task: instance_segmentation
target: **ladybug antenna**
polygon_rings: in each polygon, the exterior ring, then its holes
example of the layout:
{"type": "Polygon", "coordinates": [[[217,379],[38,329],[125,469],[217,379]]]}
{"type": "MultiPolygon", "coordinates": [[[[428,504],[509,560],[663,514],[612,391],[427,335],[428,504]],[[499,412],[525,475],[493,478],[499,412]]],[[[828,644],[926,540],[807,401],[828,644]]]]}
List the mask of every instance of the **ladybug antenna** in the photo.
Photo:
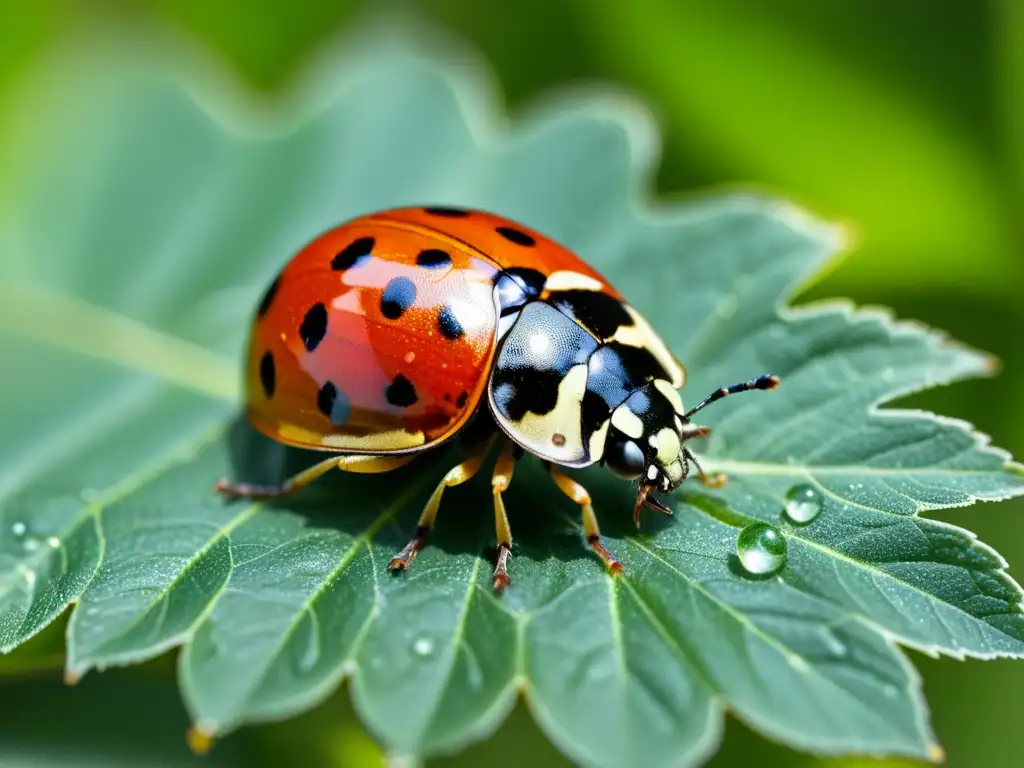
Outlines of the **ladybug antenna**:
{"type": "Polygon", "coordinates": [[[779,377],[772,375],[762,375],[753,379],[716,390],[698,404],[683,415],[683,421],[688,420],[696,413],[712,403],[731,394],[752,390],[764,390],[769,391],[775,389],[780,383],[779,377]]]}

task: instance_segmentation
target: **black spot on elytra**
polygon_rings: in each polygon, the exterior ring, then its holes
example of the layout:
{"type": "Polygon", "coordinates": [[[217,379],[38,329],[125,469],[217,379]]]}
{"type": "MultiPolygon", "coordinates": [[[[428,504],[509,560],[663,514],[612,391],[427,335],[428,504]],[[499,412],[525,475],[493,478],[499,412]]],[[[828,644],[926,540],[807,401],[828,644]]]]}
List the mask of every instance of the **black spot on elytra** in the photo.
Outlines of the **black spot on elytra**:
{"type": "Polygon", "coordinates": [[[371,237],[364,237],[355,240],[343,249],[332,259],[331,266],[333,270],[342,271],[361,265],[368,261],[375,243],[375,239],[371,237]]]}
{"type": "Polygon", "coordinates": [[[460,208],[439,206],[441,207],[427,207],[423,209],[426,213],[437,216],[455,218],[462,218],[470,216],[470,211],[460,208]]]}
{"type": "Polygon", "coordinates": [[[389,385],[385,388],[385,395],[388,402],[392,405],[399,407],[408,407],[416,403],[418,399],[415,388],[411,382],[402,374],[398,374],[389,385]]]}
{"type": "Polygon", "coordinates": [[[317,403],[319,410],[328,417],[333,425],[339,426],[347,422],[351,408],[350,403],[344,392],[340,390],[331,382],[327,380],[318,392],[317,403]]]}
{"type": "Polygon", "coordinates": [[[315,350],[326,334],[328,319],[327,309],[324,304],[318,302],[308,310],[299,328],[299,333],[307,351],[311,352],[315,350]]]}
{"type": "Polygon", "coordinates": [[[417,265],[423,267],[431,269],[436,269],[445,268],[451,265],[452,261],[451,256],[445,251],[438,249],[427,249],[420,252],[417,256],[417,265]]]}
{"type": "Polygon", "coordinates": [[[441,334],[446,338],[450,340],[455,340],[464,335],[464,328],[455,316],[450,307],[446,305],[441,308],[438,318],[438,324],[441,334]]]}
{"type": "Polygon", "coordinates": [[[633,326],[633,321],[622,302],[615,298],[599,291],[573,289],[553,292],[548,298],[548,302],[573,318],[599,338],[603,340],[612,337],[620,326],[633,326]]]}
{"type": "Polygon", "coordinates": [[[265,395],[268,399],[272,397],[274,393],[276,384],[276,370],[274,358],[270,351],[266,351],[260,360],[259,369],[259,375],[262,387],[265,395]]]}
{"type": "Polygon", "coordinates": [[[469,394],[467,391],[463,391],[458,397],[455,402],[456,406],[460,408],[464,407],[467,403],[469,394]]]}
{"type": "Polygon", "coordinates": [[[329,417],[336,397],[337,392],[336,388],[332,382],[328,381],[319,389],[317,400],[318,409],[325,415],[329,417]]]}
{"type": "Polygon", "coordinates": [[[282,275],[278,275],[270,285],[264,294],[260,302],[258,309],[258,317],[262,317],[269,311],[280,285],[282,275]]]}
{"type": "Polygon", "coordinates": [[[386,286],[381,298],[381,312],[387,319],[396,320],[412,305],[415,300],[417,291],[415,285],[408,277],[397,277],[391,279],[386,286]]]}
{"type": "Polygon", "coordinates": [[[511,242],[521,246],[533,246],[537,243],[532,236],[516,228],[504,226],[495,228],[498,233],[511,242]]]}

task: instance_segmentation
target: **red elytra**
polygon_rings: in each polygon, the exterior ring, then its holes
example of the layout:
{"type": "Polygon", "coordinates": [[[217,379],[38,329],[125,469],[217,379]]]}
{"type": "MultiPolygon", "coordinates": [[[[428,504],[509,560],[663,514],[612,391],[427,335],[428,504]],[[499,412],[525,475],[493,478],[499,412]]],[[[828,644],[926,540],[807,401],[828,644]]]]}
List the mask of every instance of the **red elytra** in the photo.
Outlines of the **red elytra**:
{"type": "MultiPolygon", "coordinates": [[[[253,425],[270,437],[296,447],[352,453],[414,453],[446,440],[458,432],[480,404],[495,349],[496,313],[492,296],[494,275],[510,266],[534,269],[545,275],[570,270],[609,283],[568,249],[532,230],[493,214],[449,208],[403,208],[360,217],[325,233],[304,247],[283,270],[263,299],[252,336],[247,367],[248,409],[253,425]]],[[[609,285],[608,294],[620,297],[609,285]]]]}

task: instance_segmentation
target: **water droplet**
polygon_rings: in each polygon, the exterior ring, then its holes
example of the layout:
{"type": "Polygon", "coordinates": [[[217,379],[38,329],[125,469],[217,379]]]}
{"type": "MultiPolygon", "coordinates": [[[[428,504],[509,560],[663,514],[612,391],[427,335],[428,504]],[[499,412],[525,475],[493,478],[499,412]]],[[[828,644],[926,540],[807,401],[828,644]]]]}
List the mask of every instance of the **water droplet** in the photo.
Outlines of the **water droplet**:
{"type": "Polygon", "coordinates": [[[757,575],[773,574],[785,565],[787,547],[785,538],[778,529],[765,523],[756,523],[747,526],[740,532],[737,541],[737,553],[741,564],[747,572],[757,575]]]}
{"type": "Polygon", "coordinates": [[[47,540],[47,544],[52,548],[56,549],[61,546],[61,542],[59,538],[55,536],[50,536],[47,540]]]}
{"type": "Polygon", "coordinates": [[[785,506],[785,512],[790,521],[803,526],[813,521],[821,511],[823,500],[821,492],[809,485],[803,484],[792,487],[786,495],[785,506]]]}
{"type": "Polygon", "coordinates": [[[433,653],[434,647],[433,641],[425,637],[419,637],[413,644],[413,649],[414,653],[422,657],[430,656],[433,653]]]}
{"type": "Polygon", "coordinates": [[[34,538],[26,538],[22,544],[23,549],[27,552],[32,552],[36,551],[39,547],[40,542],[34,538]]]}
{"type": "Polygon", "coordinates": [[[14,522],[11,527],[12,534],[16,537],[23,537],[27,531],[27,527],[25,523],[21,522],[14,522]]]}

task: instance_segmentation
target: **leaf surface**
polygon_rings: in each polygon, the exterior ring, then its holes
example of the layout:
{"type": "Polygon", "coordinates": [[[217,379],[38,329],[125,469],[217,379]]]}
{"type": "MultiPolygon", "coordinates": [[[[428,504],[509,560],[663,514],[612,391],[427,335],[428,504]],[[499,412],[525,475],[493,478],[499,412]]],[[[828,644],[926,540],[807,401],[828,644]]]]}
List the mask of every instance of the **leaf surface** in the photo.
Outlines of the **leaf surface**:
{"type": "MultiPolygon", "coordinates": [[[[484,85],[386,36],[326,58],[278,108],[257,108],[235,92],[209,88],[221,75],[183,76],[156,58],[149,67],[119,67],[116,52],[86,73],[57,69],[44,82],[76,97],[61,102],[61,123],[75,129],[22,136],[25,154],[38,157],[5,221],[0,292],[0,357],[19,363],[0,383],[0,647],[14,649],[74,605],[68,629],[68,676],[139,661],[177,646],[184,700],[201,734],[221,735],[248,722],[281,718],[310,708],[350,675],[356,709],[376,737],[396,754],[449,752],[496,729],[522,691],[543,729],[568,756],[587,765],[690,765],[706,760],[719,742],[725,706],[768,737],[814,752],[938,756],[916,674],[896,643],[957,656],[1024,655],[1021,592],[998,555],[962,529],[921,518],[920,512],[1021,494],[1024,475],[965,424],[879,405],[899,395],[990,371],[989,359],[922,328],[838,303],[791,309],[785,303],[842,246],[841,233],[783,202],[737,195],[641,211],[636,201],[655,164],[653,132],[637,106],[605,97],[572,98],[499,127],[484,85]],[[252,308],[271,275],[311,236],[357,214],[397,204],[469,204],[522,220],[571,246],[612,280],[663,334],[690,372],[684,398],[694,402],[712,389],[770,370],[784,380],[778,392],[731,398],[702,414],[714,433],[697,448],[706,468],[729,473],[722,491],[687,483],[671,500],[673,518],[646,516],[642,532],[630,530],[631,488],[598,469],[584,471],[610,549],[625,562],[627,577],[613,581],[585,548],[576,510],[529,461],[520,462],[507,500],[516,540],[508,593],[492,592],[493,518],[486,480],[448,491],[432,543],[401,578],[386,573],[388,558],[403,544],[426,497],[455,458],[445,450],[385,477],[330,476],[281,503],[225,503],[210,491],[222,474],[267,481],[311,462],[254,435],[240,416],[237,371],[252,308]],[[781,527],[789,558],[777,576],[754,579],[737,564],[738,530],[757,520],[781,527]],[[791,525],[781,516],[787,492],[808,483],[823,496],[823,511],[810,525],[791,525]]],[[[32,114],[52,126],[45,88],[32,114]]]]}

